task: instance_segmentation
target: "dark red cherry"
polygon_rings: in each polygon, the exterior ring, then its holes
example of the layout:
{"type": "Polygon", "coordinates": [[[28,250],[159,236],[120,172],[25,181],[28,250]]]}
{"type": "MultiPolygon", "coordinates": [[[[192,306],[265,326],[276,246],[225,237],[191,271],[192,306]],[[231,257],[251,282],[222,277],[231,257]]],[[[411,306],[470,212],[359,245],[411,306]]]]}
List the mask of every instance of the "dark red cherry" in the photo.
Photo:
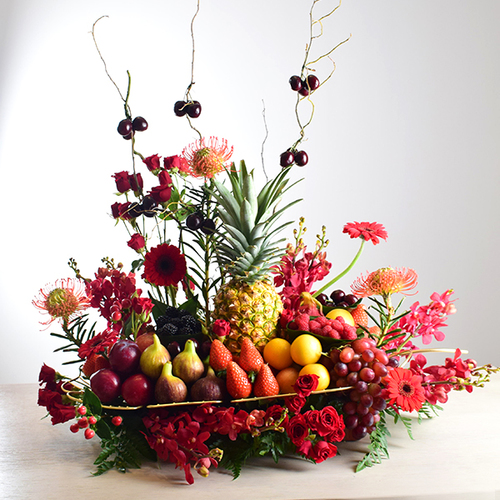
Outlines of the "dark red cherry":
{"type": "Polygon", "coordinates": [[[134,131],[143,131],[147,130],[148,126],[148,124],[146,120],[142,117],[139,116],[133,119],[132,126],[134,131]]]}
{"type": "Polygon", "coordinates": [[[207,235],[212,235],[215,231],[215,224],[213,220],[211,219],[205,219],[202,224],[200,228],[203,233],[207,235]]]}
{"type": "Polygon", "coordinates": [[[187,103],[184,101],[177,101],[174,105],[174,111],[175,115],[181,117],[185,115],[187,111],[187,103]]]}
{"type": "Polygon", "coordinates": [[[132,132],[133,128],[132,122],[128,119],[120,120],[117,130],[120,135],[125,136],[129,135],[132,132]]]}
{"type": "Polygon", "coordinates": [[[289,83],[293,91],[300,91],[302,87],[302,82],[300,77],[296,75],[294,75],[289,79],[289,83]]]}
{"type": "Polygon", "coordinates": [[[195,231],[199,229],[202,225],[204,221],[204,218],[202,214],[198,212],[197,212],[190,214],[186,219],[186,226],[190,229],[195,231]]]}
{"type": "Polygon", "coordinates": [[[320,82],[318,78],[314,75],[309,75],[307,78],[307,84],[310,90],[313,91],[320,87],[320,82]]]}
{"type": "Polygon", "coordinates": [[[308,87],[306,81],[302,80],[302,86],[300,90],[299,89],[299,94],[305,97],[309,95],[310,92],[308,87]]]}
{"type": "Polygon", "coordinates": [[[295,163],[299,166],[305,166],[308,162],[308,156],[306,152],[304,151],[299,151],[295,153],[294,157],[295,163]]]}
{"type": "Polygon", "coordinates": [[[282,167],[286,167],[291,166],[294,162],[294,154],[290,151],[286,151],[280,155],[280,164],[282,167]]]}
{"type": "Polygon", "coordinates": [[[202,110],[201,105],[198,101],[192,101],[194,102],[188,104],[187,107],[187,114],[192,118],[196,118],[200,116],[202,110]]]}

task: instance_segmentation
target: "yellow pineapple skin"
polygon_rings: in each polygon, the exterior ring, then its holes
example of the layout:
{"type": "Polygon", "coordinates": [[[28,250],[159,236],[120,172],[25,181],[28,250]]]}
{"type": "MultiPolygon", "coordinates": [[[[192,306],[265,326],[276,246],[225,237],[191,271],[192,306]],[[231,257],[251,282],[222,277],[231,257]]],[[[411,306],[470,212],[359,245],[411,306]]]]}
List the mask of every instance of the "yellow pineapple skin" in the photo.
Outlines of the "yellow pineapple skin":
{"type": "Polygon", "coordinates": [[[221,319],[228,321],[231,326],[231,331],[224,342],[228,349],[234,353],[239,353],[242,337],[249,337],[258,349],[262,350],[270,339],[276,336],[279,319],[283,309],[283,305],[280,297],[273,285],[265,281],[260,281],[250,284],[234,279],[221,287],[214,300],[214,307],[213,316],[214,320],[221,319]]]}

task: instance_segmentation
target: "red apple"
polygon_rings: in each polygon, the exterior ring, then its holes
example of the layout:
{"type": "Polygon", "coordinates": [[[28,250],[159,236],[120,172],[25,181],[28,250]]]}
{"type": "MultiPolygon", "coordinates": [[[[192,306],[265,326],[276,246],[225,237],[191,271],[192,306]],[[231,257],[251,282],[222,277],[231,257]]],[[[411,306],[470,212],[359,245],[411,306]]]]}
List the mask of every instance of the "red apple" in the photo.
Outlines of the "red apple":
{"type": "Polygon", "coordinates": [[[117,341],[112,347],[108,355],[111,369],[123,375],[131,374],[138,371],[140,357],[142,353],[139,347],[135,342],[126,339],[117,341]]]}
{"type": "Polygon", "coordinates": [[[129,406],[142,406],[151,402],[153,396],[154,388],[153,384],[147,376],[141,373],[130,376],[123,382],[121,390],[122,397],[129,406]]]}
{"type": "Polygon", "coordinates": [[[102,368],[102,369],[94,373],[90,380],[91,389],[96,395],[102,403],[110,403],[120,395],[121,381],[119,375],[109,368],[102,368]]]}

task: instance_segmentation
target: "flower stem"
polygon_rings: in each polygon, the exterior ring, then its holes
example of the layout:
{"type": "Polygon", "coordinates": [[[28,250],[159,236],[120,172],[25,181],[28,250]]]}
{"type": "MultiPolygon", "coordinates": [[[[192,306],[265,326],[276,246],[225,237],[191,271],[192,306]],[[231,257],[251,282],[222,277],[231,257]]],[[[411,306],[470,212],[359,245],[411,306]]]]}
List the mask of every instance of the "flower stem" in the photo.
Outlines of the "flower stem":
{"type": "Polygon", "coordinates": [[[347,268],[338,275],[317,291],[313,295],[313,297],[316,297],[327,289],[340,279],[350,271],[353,267],[359,258],[361,254],[365,244],[365,240],[361,238],[361,244],[359,249],[357,253],[352,261],[347,268]]]}

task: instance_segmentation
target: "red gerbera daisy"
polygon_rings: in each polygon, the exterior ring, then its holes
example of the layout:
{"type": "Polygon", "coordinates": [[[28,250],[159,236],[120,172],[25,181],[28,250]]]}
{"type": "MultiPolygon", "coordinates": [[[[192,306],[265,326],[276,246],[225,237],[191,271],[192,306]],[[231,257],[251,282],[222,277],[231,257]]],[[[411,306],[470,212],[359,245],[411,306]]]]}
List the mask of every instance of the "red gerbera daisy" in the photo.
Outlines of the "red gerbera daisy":
{"type": "Polygon", "coordinates": [[[226,139],[221,139],[219,144],[219,139],[211,136],[209,142],[203,138],[190,145],[184,149],[182,154],[191,169],[191,174],[196,177],[200,177],[211,178],[216,174],[224,170],[226,162],[229,160],[233,152],[233,147],[229,147],[226,139]]]}
{"type": "Polygon", "coordinates": [[[398,269],[388,268],[382,268],[367,275],[366,277],[362,276],[355,281],[351,286],[352,293],[358,297],[366,297],[374,295],[388,296],[393,293],[401,293],[404,295],[411,295],[408,291],[416,287],[418,277],[416,272],[412,269],[402,268],[398,269]]]}
{"type": "Polygon", "coordinates": [[[163,244],[153,248],[147,253],[145,257],[143,278],[149,282],[158,286],[167,286],[176,285],[185,276],[187,268],[185,257],[175,245],[163,244]]]}
{"type": "Polygon", "coordinates": [[[360,237],[366,241],[372,241],[374,245],[378,244],[380,242],[379,238],[386,240],[388,235],[383,225],[375,222],[372,223],[368,222],[355,222],[351,223],[348,223],[344,226],[343,233],[348,233],[351,238],[356,238],[360,237]]]}
{"type": "Polygon", "coordinates": [[[411,411],[420,409],[425,400],[424,391],[421,384],[421,378],[410,370],[401,368],[393,368],[384,379],[388,392],[388,396],[390,400],[390,404],[395,404],[400,407],[403,411],[411,411]]]}
{"type": "Polygon", "coordinates": [[[31,302],[35,307],[39,309],[41,313],[49,314],[50,318],[45,322],[40,323],[44,325],[50,325],[54,320],[58,319],[63,323],[67,323],[79,315],[84,310],[90,306],[90,299],[87,295],[84,281],[70,278],[56,280],[54,284],[47,285],[40,290],[38,296],[31,302]]]}

